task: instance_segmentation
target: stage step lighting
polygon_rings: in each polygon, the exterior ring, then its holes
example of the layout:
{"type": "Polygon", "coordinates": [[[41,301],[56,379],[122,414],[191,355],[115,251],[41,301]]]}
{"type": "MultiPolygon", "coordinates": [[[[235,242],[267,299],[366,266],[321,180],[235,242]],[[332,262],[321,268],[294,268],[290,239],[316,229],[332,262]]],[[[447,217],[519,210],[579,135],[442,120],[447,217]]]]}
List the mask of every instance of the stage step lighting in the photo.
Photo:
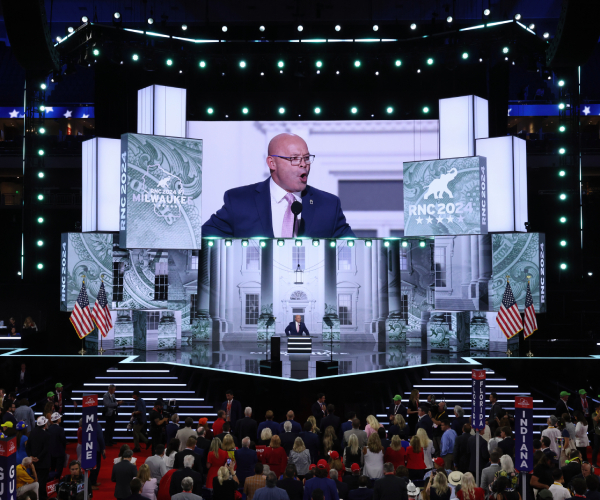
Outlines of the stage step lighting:
{"type": "Polygon", "coordinates": [[[566,197],[567,197],[565,193],[562,193],[559,195],[559,199],[564,201],[565,199],[566,201],[566,197]]]}
{"type": "Polygon", "coordinates": [[[281,239],[279,239],[277,240],[277,244],[279,247],[283,247],[285,243],[285,240],[281,239]]]}
{"type": "Polygon", "coordinates": [[[38,217],[37,222],[41,224],[42,223],[44,222],[44,218],[42,217],[38,217]]]}
{"type": "Polygon", "coordinates": [[[94,56],[99,56],[100,52],[98,48],[94,48],[92,52],[94,56]]]}
{"type": "Polygon", "coordinates": [[[37,265],[37,269],[41,270],[42,268],[43,270],[44,265],[42,263],[38,263],[37,265]]]}
{"type": "Polygon", "coordinates": [[[205,68],[206,66],[206,62],[202,60],[202,61],[199,62],[199,67],[201,68],[205,68]]]}
{"type": "Polygon", "coordinates": [[[245,107],[242,109],[242,113],[244,114],[248,114],[249,110],[247,107],[245,107]]]}
{"type": "Polygon", "coordinates": [[[207,110],[208,115],[209,114],[213,114],[214,111],[212,107],[211,109],[210,106],[207,110]]]}
{"type": "Polygon", "coordinates": [[[331,240],[329,243],[329,246],[332,247],[332,248],[336,246],[336,242],[335,240],[331,240]]]}
{"type": "Polygon", "coordinates": [[[371,247],[372,245],[372,241],[367,239],[366,241],[365,239],[365,246],[367,247],[371,247]]]}
{"type": "Polygon", "coordinates": [[[373,25],[373,28],[372,28],[374,32],[377,32],[379,30],[379,26],[377,25],[373,25]]]}
{"type": "Polygon", "coordinates": [[[427,113],[429,112],[429,108],[426,106],[424,107],[423,108],[423,113],[427,113]]]}
{"type": "Polygon", "coordinates": [[[354,247],[354,243],[355,244],[354,240],[347,240],[347,246],[350,247],[354,247]]]}
{"type": "Polygon", "coordinates": [[[426,242],[422,240],[419,242],[419,246],[422,248],[424,248],[426,246],[426,242]]]}
{"type": "Polygon", "coordinates": [[[316,114],[320,114],[321,110],[321,108],[317,107],[314,108],[314,113],[316,114]]]}
{"type": "Polygon", "coordinates": [[[398,60],[395,61],[395,65],[396,67],[400,67],[402,65],[402,61],[398,59],[398,60]]]}
{"type": "Polygon", "coordinates": [[[46,128],[42,127],[39,129],[39,132],[40,134],[44,134],[46,130],[44,129],[46,128]]]}
{"type": "Polygon", "coordinates": [[[282,61],[278,61],[277,65],[279,68],[283,68],[284,66],[284,62],[282,61]]]}
{"type": "Polygon", "coordinates": [[[318,239],[313,239],[312,244],[312,245],[316,247],[319,246],[320,242],[320,240],[318,239]]]}
{"type": "Polygon", "coordinates": [[[561,132],[565,132],[566,128],[564,125],[562,125],[559,127],[559,131],[561,132]]]}
{"type": "Polygon", "coordinates": [[[568,222],[567,221],[566,217],[563,216],[559,218],[559,222],[564,224],[564,223],[568,222]]]}
{"type": "Polygon", "coordinates": [[[297,27],[297,31],[301,32],[303,31],[303,27],[304,26],[300,25],[297,27]]]}
{"type": "Polygon", "coordinates": [[[567,241],[565,240],[561,240],[560,243],[560,245],[564,247],[565,246],[567,245],[567,241]]]}
{"type": "Polygon", "coordinates": [[[225,242],[225,246],[228,247],[232,246],[232,240],[228,239],[226,239],[225,242]]]}
{"type": "Polygon", "coordinates": [[[222,26],[222,32],[227,32],[228,29],[227,26],[222,26]]]}
{"type": "Polygon", "coordinates": [[[186,24],[183,24],[181,27],[182,30],[185,31],[186,31],[188,27],[187,26],[186,24]]]}
{"type": "Polygon", "coordinates": [[[82,16],[81,21],[83,23],[87,23],[89,20],[87,16],[82,16]]]}
{"type": "Polygon", "coordinates": [[[533,31],[535,29],[535,25],[536,24],[532,23],[529,25],[529,29],[533,31]]]}
{"type": "Polygon", "coordinates": [[[433,65],[434,61],[433,58],[428,58],[427,60],[427,64],[429,65],[433,65]]]}
{"type": "Polygon", "coordinates": [[[560,87],[564,86],[565,83],[564,80],[559,80],[558,84],[560,87]]]}
{"type": "Polygon", "coordinates": [[[446,20],[447,20],[448,23],[452,23],[453,21],[453,20],[452,16],[448,16],[446,20]]]}
{"type": "Polygon", "coordinates": [[[262,240],[259,243],[260,247],[264,247],[262,248],[266,247],[266,241],[262,240]]]}
{"type": "Polygon", "coordinates": [[[567,264],[563,263],[560,264],[560,269],[562,270],[566,270],[567,268],[567,264]]]}
{"type": "Polygon", "coordinates": [[[70,25],[67,29],[67,31],[69,34],[74,32],[74,28],[71,26],[70,25]]]}
{"type": "Polygon", "coordinates": [[[38,175],[39,178],[44,178],[45,175],[44,172],[39,172],[38,175]]]}
{"type": "Polygon", "coordinates": [[[37,198],[39,201],[43,201],[44,200],[44,196],[43,194],[39,194],[37,197],[37,198]]]}
{"type": "Polygon", "coordinates": [[[154,19],[150,17],[150,18],[147,19],[147,23],[150,25],[154,24],[154,19]]]}
{"type": "Polygon", "coordinates": [[[285,112],[285,108],[281,107],[278,110],[278,111],[280,114],[284,114],[285,112]]]}
{"type": "Polygon", "coordinates": [[[335,31],[337,32],[341,31],[341,27],[340,25],[336,25],[335,27],[335,31]]]}
{"type": "Polygon", "coordinates": [[[565,104],[563,103],[559,103],[558,106],[559,109],[562,110],[565,108],[565,104]]]}
{"type": "Polygon", "coordinates": [[[519,20],[521,19],[521,15],[522,14],[518,13],[516,14],[515,14],[514,18],[516,19],[514,20],[519,20]]]}
{"type": "Polygon", "coordinates": [[[322,61],[319,60],[315,62],[316,66],[316,67],[321,68],[323,64],[322,61]]]}
{"type": "Polygon", "coordinates": [[[549,32],[544,32],[543,34],[543,38],[546,39],[548,39],[550,36],[549,32]]]}
{"type": "Polygon", "coordinates": [[[566,151],[565,148],[560,148],[558,151],[560,155],[565,154],[566,151]]]}
{"type": "Polygon", "coordinates": [[[43,240],[38,240],[37,242],[37,246],[41,246],[39,247],[43,246],[44,243],[43,240]]]}
{"type": "Polygon", "coordinates": [[[567,174],[566,173],[564,170],[560,170],[559,172],[559,176],[562,177],[563,177],[567,174]]]}
{"type": "Polygon", "coordinates": [[[410,26],[411,31],[412,30],[415,30],[417,27],[418,26],[414,23],[413,22],[410,26]]]}
{"type": "Polygon", "coordinates": [[[468,60],[469,54],[466,52],[464,52],[462,55],[462,59],[466,60],[467,58],[468,60]]]}
{"type": "Polygon", "coordinates": [[[139,55],[137,54],[133,54],[132,57],[133,61],[138,61],[139,59],[139,55]]]}
{"type": "Polygon", "coordinates": [[[402,244],[402,247],[406,248],[408,246],[408,242],[406,241],[402,241],[401,246],[402,244]]]}
{"type": "Polygon", "coordinates": [[[359,110],[355,107],[352,107],[351,109],[351,113],[356,114],[358,111],[359,110]]]}
{"type": "Polygon", "coordinates": [[[44,156],[45,152],[43,149],[39,149],[38,151],[38,155],[40,156],[44,156]]]}
{"type": "Polygon", "coordinates": [[[259,31],[263,32],[265,31],[265,27],[266,26],[262,25],[259,27],[259,31]]]}
{"type": "Polygon", "coordinates": [[[169,59],[166,60],[167,67],[168,66],[172,66],[173,64],[173,60],[169,58],[169,59]]]}
{"type": "Polygon", "coordinates": [[[508,47],[504,47],[502,50],[503,53],[506,54],[509,52],[509,48],[508,47]]]}
{"type": "Polygon", "coordinates": [[[483,13],[484,13],[485,16],[489,16],[491,13],[490,9],[484,9],[483,13]]]}
{"type": "Polygon", "coordinates": [[[246,62],[244,61],[240,61],[239,64],[240,68],[245,68],[246,66],[246,62]]]}
{"type": "Polygon", "coordinates": [[[357,68],[361,66],[361,62],[360,60],[356,60],[354,63],[354,66],[357,68]]]}

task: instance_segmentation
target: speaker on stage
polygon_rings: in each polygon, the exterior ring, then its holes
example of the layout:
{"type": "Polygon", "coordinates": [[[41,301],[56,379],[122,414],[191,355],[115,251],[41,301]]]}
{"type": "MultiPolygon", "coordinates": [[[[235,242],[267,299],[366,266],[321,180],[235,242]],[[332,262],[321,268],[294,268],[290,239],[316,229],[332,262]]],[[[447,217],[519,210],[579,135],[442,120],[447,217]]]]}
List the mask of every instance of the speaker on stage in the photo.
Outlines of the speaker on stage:
{"type": "Polygon", "coordinates": [[[275,362],[280,362],[280,356],[281,350],[280,352],[281,344],[281,338],[277,336],[273,336],[271,339],[271,360],[275,362]]]}
{"type": "Polygon", "coordinates": [[[329,376],[338,375],[339,371],[339,365],[338,361],[329,360],[331,361],[316,361],[316,376],[317,378],[329,376]]]}

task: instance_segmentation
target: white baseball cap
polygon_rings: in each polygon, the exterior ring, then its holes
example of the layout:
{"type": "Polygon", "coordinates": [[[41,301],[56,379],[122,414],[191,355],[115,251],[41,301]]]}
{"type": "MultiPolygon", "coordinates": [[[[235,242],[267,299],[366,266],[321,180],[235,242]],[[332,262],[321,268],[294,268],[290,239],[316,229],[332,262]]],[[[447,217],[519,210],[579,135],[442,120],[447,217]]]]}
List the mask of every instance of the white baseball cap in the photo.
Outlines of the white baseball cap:
{"type": "Polygon", "coordinates": [[[54,422],[60,419],[61,417],[60,413],[56,412],[54,412],[51,416],[51,421],[54,422]]]}
{"type": "Polygon", "coordinates": [[[37,420],[37,426],[43,426],[47,424],[48,420],[48,419],[43,416],[39,416],[37,420]]]}

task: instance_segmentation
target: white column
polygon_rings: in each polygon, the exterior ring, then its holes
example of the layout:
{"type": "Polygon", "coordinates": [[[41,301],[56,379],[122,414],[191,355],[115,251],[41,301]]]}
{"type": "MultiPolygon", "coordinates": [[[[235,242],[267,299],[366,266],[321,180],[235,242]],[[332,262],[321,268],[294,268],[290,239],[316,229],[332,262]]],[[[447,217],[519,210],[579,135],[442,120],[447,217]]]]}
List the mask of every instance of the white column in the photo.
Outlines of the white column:
{"type": "Polygon", "coordinates": [[[220,252],[217,241],[214,246],[210,247],[210,262],[211,266],[210,279],[210,304],[209,311],[213,320],[212,329],[212,340],[220,340],[220,320],[219,316],[220,282],[220,252]]]}
{"type": "Polygon", "coordinates": [[[380,240],[377,243],[377,249],[379,256],[378,284],[379,302],[379,316],[378,318],[379,322],[385,322],[389,313],[388,280],[388,248],[384,246],[384,242],[380,240]]]}
{"type": "Polygon", "coordinates": [[[226,312],[227,296],[227,278],[226,274],[227,270],[227,257],[226,248],[223,240],[218,240],[214,243],[218,244],[220,253],[220,273],[219,308],[219,316],[221,323],[220,331],[223,333],[227,332],[226,312]]]}
{"type": "Polygon", "coordinates": [[[226,310],[227,332],[233,332],[234,324],[234,286],[233,282],[234,280],[233,276],[234,272],[234,246],[229,247],[225,247],[226,252],[228,253],[227,258],[226,281],[227,292],[226,295],[226,310]]]}
{"type": "Polygon", "coordinates": [[[371,334],[371,325],[373,314],[372,287],[372,247],[365,247],[361,250],[364,252],[364,291],[363,296],[365,314],[364,329],[366,334],[371,334]]]}
{"type": "Polygon", "coordinates": [[[371,275],[372,281],[372,285],[371,289],[372,295],[372,318],[371,322],[372,326],[371,332],[377,332],[377,323],[379,315],[379,293],[378,268],[379,270],[378,262],[379,258],[377,248],[377,241],[373,241],[372,246],[370,247],[372,271],[371,275]]]}

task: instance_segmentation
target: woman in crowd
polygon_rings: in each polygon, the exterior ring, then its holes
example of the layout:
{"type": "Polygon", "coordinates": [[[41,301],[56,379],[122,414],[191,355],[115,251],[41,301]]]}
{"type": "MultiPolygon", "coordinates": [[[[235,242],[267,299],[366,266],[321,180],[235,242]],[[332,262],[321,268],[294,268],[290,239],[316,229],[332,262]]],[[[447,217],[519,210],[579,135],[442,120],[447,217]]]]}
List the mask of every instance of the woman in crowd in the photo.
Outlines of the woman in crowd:
{"type": "Polygon", "coordinates": [[[304,441],[299,437],[297,437],[294,442],[294,444],[289,456],[288,464],[292,464],[296,466],[297,473],[300,480],[303,480],[305,476],[309,469],[311,462],[310,452],[306,449],[304,441]]]}
{"type": "MultiPolygon", "coordinates": [[[[117,457],[113,460],[114,464],[116,464],[122,461],[123,454],[126,450],[130,450],[131,449],[127,444],[123,444],[120,449],[117,457]]],[[[137,461],[137,457],[132,457],[131,462],[134,465],[137,461]]]]}
{"type": "Polygon", "coordinates": [[[348,444],[344,451],[343,458],[345,467],[347,472],[351,472],[351,467],[353,463],[357,463],[361,468],[363,464],[363,454],[360,449],[357,436],[355,434],[351,434],[348,440],[348,444]]]}
{"type": "Polygon", "coordinates": [[[211,430],[208,424],[208,419],[205,417],[198,419],[198,431],[201,427],[205,429],[205,433],[204,437],[209,440],[211,440],[213,435],[211,430]]]}
{"type": "Polygon", "coordinates": [[[180,440],[177,438],[172,438],[165,453],[163,457],[163,461],[165,462],[167,469],[172,469],[174,465],[175,456],[178,452],[180,447],[180,440]]]}
{"type": "Polygon", "coordinates": [[[429,438],[424,428],[419,428],[417,431],[416,436],[419,437],[420,443],[423,450],[425,467],[428,470],[433,468],[433,461],[432,456],[434,452],[434,447],[433,443],[429,438]]]}
{"type": "Polygon", "coordinates": [[[367,424],[365,428],[365,430],[368,438],[371,434],[376,433],[381,425],[380,424],[374,415],[370,415],[366,417],[367,424]]]}
{"type": "Polygon", "coordinates": [[[281,441],[278,435],[274,435],[271,439],[270,445],[271,449],[270,455],[268,463],[271,471],[275,472],[278,478],[283,474],[287,465],[287,455],[284,448],[281,445],[281,441]]]}
{"type": "Polygon", "coordinates": [[[157,483],[157,479],[151,477],[151,472],[149,466],[146,464],[144,464],[139,467],[137,478],[142,482],[142,490],[140,493],[142,496],[150,500],[156,500],[157,483]]]}
{"type": "Polygon", "coordinates": [[[336,451],[330,451],[328,461],[329,470],[336,470],[338,473],[338,478],[341,482],[345,472],[345,468],[340,459],[339,453],[336,451]]]}
{"type": "Polygon", "coordinates": [[[320,435],[321,431],[318,427],[316,421],[315,417],[312,415],[308,417],[307,422],[310,422],[312,426],[312,432],[318,435],[320,435]]]}
{"type": "Polygon", "coordinates": [[[257,445],[268,446],[270,445],[271,440],[272,436],[272,432],[270,428],[266,427],[261,431],[260,439],[258,440],[257,445]]]}
{"type": "Polygon", "coordinates": [[[211,442],[207,459],[207,463],[208,471],[206,481],[206,487],[212,490],[213,480],[216,478],[220,468],[225,468],[229,456],[227,452],[222,449],[222,443],[219,438],[215,437],[211,442]]]}
{"type": "Polygon", "coordinates": [[[589,446],[588,429],[588,423],[581,411],[576,410],[573,417],[576,423],[575,434],[576,447],[581,455],[582,461],[587,461],[587,447],[589,446]]]}
{"type": "Polygon", "coordinates": [[[272,433],[271,428],[265,427],[261,432],[260,438],[255,448],[257,453],[258,459],[264,465],[268,464],[271,451],[270,443],[272,437],[272,433]]]}
{"type": "Polygon", "coordinates": [[[418,416],[419,396],[420,394],[418,389],[413,389],[410,394],[408,403],[407,404],[407,421],[409,428],[409,433],[414,435],[415,431],[416,425],[418,421],[418,416]]]}
{"type": "Polygon", "coordinates": [[[16,427],[17,433],[16,441],[17,445],[17,464],[21,464],[24,458],[28,456],[25,447],[29,436],[27,425],[22,421],[18,422],[16,427]]]}
{"type": "Polygon", "coordinates": [[[492,493],[489,498],[495,500],[521,500],[521,496],[518,491],[514,489],[510,489],[510,480],[506,477],[499,477],[492,485],[492,493]]]}
{"type": "Polygon", "coordinates": [[[501,441],[498,442],[498,447],[502,450],[504,454],[513,457],[514,455],[515,442],[513,438],[512,431],[510,426],[505,426],[500,428],[501,430],[501,441]]]}
{"type": "Polygon", "coordinates": [[[473,477],[472,473],[468,472],[463,475],[460,485],[461,485],[460,490],[456,493],[456,497],[460,500],[484,500],[486,495],[485,496],[485,491],[481,488],[476,486],[474,477],[473,477]]]}
{"type": "Polygon", "coordinates": [[[404,418],[401,414],[395,414],[393,424],[388,430],[388,438],[391,440],[393,436],[398,435],[401,440],[408,440],[409,436],[409,429],[404,418]]]}
{"type": "Polygon", "coordinates": [[[233,437],[231,434],[226,434],[228,435],[225,435],[222,442],[222,449],[228,453],[228,458],[232,460],[232,462],[235,461],[235,452],[236,448],[233,437]]]}
{"type": "MultiPolygon", "coordinates": [[[[427,484],[426,491],[428,493],[430,500],[450,500],[451,494],[451,489],[448,484],[448,482],[445,471],[439,469],[436,474],[431,475],[427,484]]],[[[463,479],[464,482],[464,476],[463,479]]]]}
{"type": "Polygon", "coordinates": [[[425,473],[426,467],[424,459],[424,454],[420,439],[418,435],[412,437],[410,444],[406,451],[406,466],[409,471],[409,476],[411,480],[422,480],[425,473]]]}
{"type": "Polygon", "coordinates": [[[507,477],[509,479],[510,489],[518,489],[519,483],[519,475],[515,470],[513,461],[511,457],[507,455],[503,455],[500,459],[501,470],[495,473],[495,478],[503,477],[507,477]]]}
{"type": "Polygon", "coordinates": [[[322,444],[322,457],[326,459],[329,457],[329,453],[332,451],[341,452],[340,447],[338,439],[335,430],[333,426],[328,426],[325,430],[323,437],[322,444]]]}
{"type": "MultiPolygon", "coordinates": [[[[552,484],[553,484],[552,469],[549,462],[549,457],[543,451],[539,450],[535,452],[533,459],[534,463],[534,467],[530,482],[530,485],[536,490],[549,489],[552,484]]],[[[535,492],[535,496],[537,497],[537,492],[535,492]]]]}
{"type": "Polygon", "coordinates": [[[218,469],[217,474],[212,480],[212,487],[213,489],[212,500],[235,500],[236,492],[239,486],[239,481],[233,468],[233,463],[229,467],[223,465],[218,469]]]}
{"type": "Polygon", "coordinates": [[[384,458],[384,462],[391,462],[394,466],[395,471],[400,465],[405,465],[405,457],[406,453],[404,449],[399,435],[394,435],[391,440],[390,446],[385,450],[384,458]]]}
{"type": "Polygon", "coordinates": [[[25,321],[23,325],[23,329],[28,329],[38,331],[38,327],[37,326],[33,320],[32,317],[26,317],[25,321]]]}
{"type": "Polygon", "coordinates": [[[380,479],[383,475],[383,450],[380,439],[377,433],[373,433],[368,437],[367,446],[363,447],[364,465],[363,474],[371,479],[380,479]]]}

